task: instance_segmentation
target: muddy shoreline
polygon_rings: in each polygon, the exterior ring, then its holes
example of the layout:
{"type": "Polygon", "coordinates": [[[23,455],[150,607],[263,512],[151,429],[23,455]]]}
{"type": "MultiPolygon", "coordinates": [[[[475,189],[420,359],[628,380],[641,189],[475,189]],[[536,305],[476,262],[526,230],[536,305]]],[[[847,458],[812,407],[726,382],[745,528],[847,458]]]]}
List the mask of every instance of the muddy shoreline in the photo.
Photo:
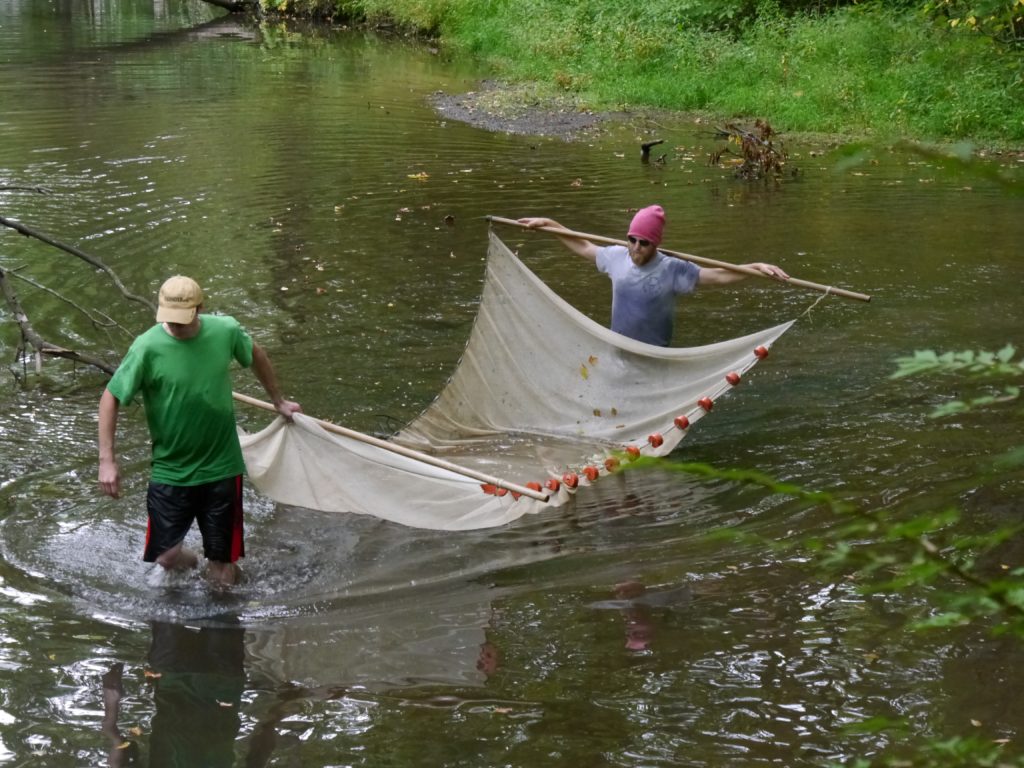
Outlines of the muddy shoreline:
{"type": "MultiPolygon", "coordinates": [[[[590,109],[572,95],[551,92],[534,84],[517,84],[484,79],[475,90],[458,94],[438,91],[431,95],[430,102],[439,115],[490,131],[568,141],[581,141],[605,133],[629,123],[641,138],[656,136],[660,125],[691,123],[713,131],[714,120],[708,116],[667,110],[645,110],[598,111],[590,109]]],[[[927,142],[903,138],[879,142],[880,146],[917,145],[958,157],[966,146],[974,159],[988,159],[1015,171],[1024,165],[1024,148],[988,145],[965,142],[927,142]]],[[[786,143],[805,145],[813,151],[822,151],[857,142],[875,143],[870,137],[848,135],[785,132],[786,143]]],[[[1009,181],[1010,186],[1017,187],[1019,182],[1009,181]]]]}
{"type": "Polygon", "coordinates": [[[479,89],[459,94],[451,94],[439,91],[430,96],[430,102],[439,114],[448,119],[460,121],[486,130],[511,134],[557,138],[567,141],[578,140],[604,131],[631,118],[636,117],[635,113],[589,110],[572,96],[543,94],[530,85],[517,85],[491,80],[481,81],[479,89]]]}

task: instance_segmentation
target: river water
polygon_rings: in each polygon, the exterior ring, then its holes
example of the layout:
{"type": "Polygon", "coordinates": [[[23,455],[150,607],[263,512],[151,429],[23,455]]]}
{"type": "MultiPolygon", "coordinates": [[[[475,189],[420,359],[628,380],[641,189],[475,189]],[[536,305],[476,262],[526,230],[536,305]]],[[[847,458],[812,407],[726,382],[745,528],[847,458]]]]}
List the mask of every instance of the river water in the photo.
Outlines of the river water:
{"type": "MultiPolygon", "coordinates": [[[[962,382],[938,379],[892,381],[893,359],[917,349],[994,349],[1020,340],[1024,203],[978,172],[954,173],[911,151],[877,148],[861,163],[846,166],[825,142],[788,146],[800,174],[777,185],[746,184],[706,160],[722,144],[690,120],[638,118],[578,140],[487,132],[450,119],[432,107],[432,94],[473,91],[482,73],[420,44],[346,29],[291,30],[211,24],[216,12],[198,3],[9,0],[0,6],[0,188],[0,213],[101,258],[136,293],[153,296],[163,277],[178,271],[202,279],[211,308],[237,316],[270,352],[286,389],[309,413],[375,434],[390,434],[430,403],[457,364],[477,308],[487,240],[485,216],[548,215],[575,229],[619,237],[636,206],[659,201],[669,213],[667,246],[717,259],[777,262],[795,276],[870,293],[870,305],[758,283],[705,292],[681,303],[676,344],[703,344],[802,317],[763,364],[685,440],[675,457],[762,472],[896,515],[956,505],[982,530],[1020,517],[1020,484],[981,481],[987,458],[1021,442],[1000,411],[935,421],[926,414],[961,391],[962,382]],[[663,137],[664,162],[640,163],[639,142],[663,137]]],[[[0,391],[0,676],[0,762],[16,765],[688,766],[825,765],[935,736],[1020,739],[1020,645],[977,630],[922,634],[907,625],[931,611],[927,593],[866,597],[848,580],[823,577],[799,554],[743,539],[725,544],[707,534],[730,526],[775,542],[832,529],[842,521],[762,489],[662,470],[628,473],[580,493],[571,507],[497,529],[452,535],[405,528],[373,519],[282,508],[249,491],[245,583],[223,594],[194,579],[157,583],[140,560],[148,444],[141,414],[127,411],[119,438],[128,488],[120,501],[103,498],[96,489],[95,410],[105,378],[89,367],[19,358],[19,331],[5,306],[0,334],[4,386],[0,391]],[[909,735],[859,732],[850,725],[871,718],[907,719],[909,735]]],[[[51,246],[0,230],[0,265],[59,294],[10,278],[35,328],[50,340],[115,361],[151,317],[119,294],[103,273],[51,246]]],[[[607,318],[609,295],[605,279],[541,234],[499,232],[558,293],[599,321],[607,318]]],[[[1021,175],[1015,159],[995,156],[985,165],[1021,175]]],[[[260,396],[254,377],[239,372],[237,389],[260,396]]],[[[265,415],[240,410],[243,426],[259,428],[265,415]]]]}

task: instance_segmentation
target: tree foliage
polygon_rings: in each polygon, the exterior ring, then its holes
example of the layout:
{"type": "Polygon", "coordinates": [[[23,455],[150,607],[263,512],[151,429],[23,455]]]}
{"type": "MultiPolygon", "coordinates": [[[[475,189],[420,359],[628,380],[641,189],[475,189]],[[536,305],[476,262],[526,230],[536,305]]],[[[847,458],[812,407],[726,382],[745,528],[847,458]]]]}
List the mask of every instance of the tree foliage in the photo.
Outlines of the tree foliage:
{"type": "Polygon", "coordinates": [[[934,373],[963,374],[995,384],[987,387],[988,391],[975,397],[966,399],[954,399],[936,408],[931,415],[935,418],[968,412],[976,408],[1015,401],[1020,398],[1020,388],[1017,381],[1024,376],[1024,358],[1016,359],[1016,349],[1010,344],[995,352],[967,350],[940,354],[930,350],[917,351],[912,356],[897,358],[898,367],[892,378],[901,378],[913,375],[934,373]]]}
{"type": "Polygon", "coordinates": [[[951,28],[962,28],[971,30],[988,37],[1000,44],[1018,49],[1024,47],[1024,0],[929,0],[924,5],[924,10],[928,15],[945,23],[951,28]]]}

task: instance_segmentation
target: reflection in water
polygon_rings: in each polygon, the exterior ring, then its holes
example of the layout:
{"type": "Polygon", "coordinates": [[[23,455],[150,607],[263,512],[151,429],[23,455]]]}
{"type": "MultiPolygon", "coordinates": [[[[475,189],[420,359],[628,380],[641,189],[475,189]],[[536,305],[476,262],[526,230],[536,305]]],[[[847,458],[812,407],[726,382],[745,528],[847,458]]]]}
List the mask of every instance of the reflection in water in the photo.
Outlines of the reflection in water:
{"type": "MultiPolygon", "coordinates": [[[[245,686],[244,653],[245,630],[241,627],[197,627],[154,621],[151,625],[152,641],[149,653],[147,678],[151,679],[155,711],[150,727],[148,767],[153,768],[229,768],[235,764],[234,744],[241,725],[239,711],[245,686]]],[[[118,662],[103,677],[103,732],[110,739],[109,766],[133,765],[140,753],[137,743],[125,739],[117,723],[123,688],[122,679],[123,663],[118,662]]]]}
{"type": "Polygon", "coordinates": [[[123,662],[117,662],[102,676],[103,702],[103,718],[101,726],[103,734],[109,739],[110,747],[106,763],[113,768],[120,766],[135,764],[139,756],[138,744],[134,741],[126,739],[119,725],[121,701],[124,695],[123,682],[123,662]]]}
{"type": "Polygon", "coordinates": [[[616,585],[616,595],[628,598],[629,605],[625,610],[627,621],[627,640],[626,647],[632,650],[645,650],[649,648],[654,634],[654,618],[651,611],[654,606],[665,608],[683,605],[689,601],[691,594],[688,584],[680,589],[649,592],[643,586],[634,582],[616,585]]]}
{"type": "Polygon", "coordinates": [[[642,582],[632,580],[617,583],[613,589],[614,599],[595,602],[589,607],[597,609],[609,609],[621,611],[625,621],[626,631],[625,647],[630,650],[643,651],[650,649],[654,638],[656,623],[656,611],[686,608],[693,599],[693,592],[690,583],[677,587],[650,591],[642,582]]]}
{"type": "Polygon", "coordinates": [[[490,678],[498,669],[500,662],[500,652],[496,645],[489,641],[484,641],[480,646],[476,667],[486,678],[490,678]]]}

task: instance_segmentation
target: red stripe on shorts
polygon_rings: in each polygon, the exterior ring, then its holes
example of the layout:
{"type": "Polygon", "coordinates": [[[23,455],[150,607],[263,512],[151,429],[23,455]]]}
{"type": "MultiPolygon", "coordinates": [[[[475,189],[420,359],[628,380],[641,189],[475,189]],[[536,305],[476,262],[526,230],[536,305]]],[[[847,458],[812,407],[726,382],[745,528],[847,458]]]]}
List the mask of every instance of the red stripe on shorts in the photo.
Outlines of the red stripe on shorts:
{"type": "Polygon", "coordinates": [[[233,516],[233,524],[231,546],[231,562],[234,562],[245,555],[244,548],[243,532],[242,475],[238,475],[235,480],[235,492],[233,516]]]}

